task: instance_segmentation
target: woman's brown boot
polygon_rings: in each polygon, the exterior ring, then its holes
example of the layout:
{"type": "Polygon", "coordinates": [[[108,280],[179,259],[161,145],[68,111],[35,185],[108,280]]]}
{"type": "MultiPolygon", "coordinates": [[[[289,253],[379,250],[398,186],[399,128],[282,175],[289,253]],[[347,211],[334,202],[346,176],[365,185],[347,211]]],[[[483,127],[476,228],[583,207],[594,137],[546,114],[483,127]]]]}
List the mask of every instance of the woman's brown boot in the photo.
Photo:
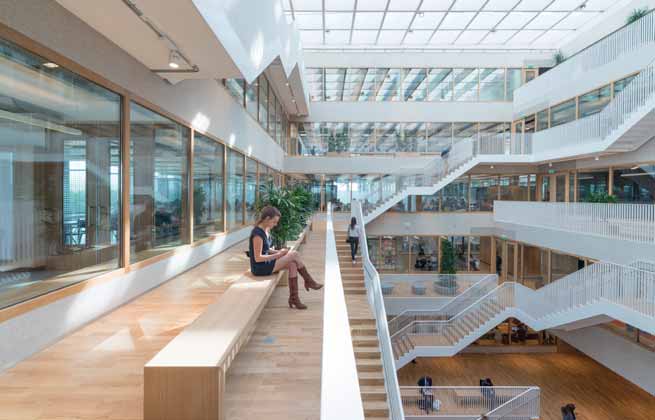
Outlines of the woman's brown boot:
{"type": "Polygon", "coordinates": [[[289,277],[288,279],[289,289],[290,293],[288,303],[290,308],[294,308],[302,310],[307,309],[307,306],[302,303],[299,298],[298,289],[298,280],[297,276],[295,277],[289,277]]]}
{"type": "Polygon", "coordinates": [[[309,291],[310,289],[317,290],[322,289],[323,285],[316,282],[308,272],[305,266],[304,268],[298,269],[299,274],[300,273],[304,280],[304,285],[306,290],[309,291]]]}

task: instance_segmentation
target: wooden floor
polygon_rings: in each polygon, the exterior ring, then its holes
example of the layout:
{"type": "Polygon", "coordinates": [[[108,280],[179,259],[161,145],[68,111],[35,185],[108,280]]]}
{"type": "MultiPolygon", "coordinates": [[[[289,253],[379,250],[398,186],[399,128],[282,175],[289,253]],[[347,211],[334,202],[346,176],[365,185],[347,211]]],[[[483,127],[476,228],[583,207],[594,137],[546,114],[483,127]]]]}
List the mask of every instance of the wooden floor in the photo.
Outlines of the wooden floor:
{"type": "Polygon", "coordinates": [[[409,364],[398,371],[399,382],[401,386],[406,385],[415,386],[420,377],[427,374],[432,377],[435,386],[447,385],[478,386],[480,378],[490,377],[495,385],[520,386],[534,385],[541,387],[541,420],[561,420],[560,406],[573,401],[577,408],[578,420],[651,420],[655,414],[655,398],[646,392],[581,353],[554,353],[552,354],[509,354],[505,355],[469,354],[446,358],[418,358],[416,364],[409,364]]]}
{"type": "MultiPolygon", "coordinates": [[[[76,420],[80,419],[125,420],[140,420],[143,416],[143,366],[151,358],[247,270],[248,262],[243,252],[248,244],[243,242],[71,334],[57,343],[0,375],[0,420],[76,420]]],[[[302,288],[301,297],[311,308],[306,312],[292,311],[286,305],[287,289],[278,288],[261,316],[254,336],[228,372],[227,387],[228,420],[255,418],[252,413],[266,413],[268,418],[318,419],[320,415],[320,351],[322,339],[322,292],[306,293],[302,288]]],[[[303,254],[311,254],[310,267],[318,280],[322,281],[323,233],[312,232],[303,254]]]]}
{"type": "MultiPolygon", "coordinates": [[[[240,351],[228,372],[226,380],[226,416],[228,420],[247,420],[256,419],[285,420],[289,419],[308,420],[320,419],[321,375],[321,357],[323,326],[323,290],[306,292],[302,286],[303,282],[299,277],[300,298],[308,310],[291,310],[288,306],[288,289],[280,286],[276,289],[259,319],[255,331],[248,344],[240,351]]],[[[309,271],[317,282],[324,283],[325,258],[325,223],[315,222],[314,228],[301,252],[309,271]]]]}

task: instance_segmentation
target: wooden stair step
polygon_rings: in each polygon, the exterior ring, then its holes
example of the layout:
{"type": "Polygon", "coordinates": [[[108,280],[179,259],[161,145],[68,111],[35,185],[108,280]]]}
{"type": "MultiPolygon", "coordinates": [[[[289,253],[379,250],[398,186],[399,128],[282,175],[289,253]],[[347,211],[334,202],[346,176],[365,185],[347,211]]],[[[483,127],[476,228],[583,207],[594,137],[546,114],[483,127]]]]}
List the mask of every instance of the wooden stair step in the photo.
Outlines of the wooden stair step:
{"type": "Polygon", "coordinates": [[[380,417],[389,416],[389,411],[388,404],[385,399],[385,401],[380,401],[375,400],[371,401],[363,401],[364,414],[367,419],[373,416],[380,417]]]}
{"type": "Polygon", "coordinates": [[[359,371],[358,373],[359,381],[360,385],[384,386],[384,377],[381,371],[379,372],[363,372],[359,371]]]}
{"type": "Polygon", "coordinates": [[[363,372],[382,372],[383,370],[381,359],[358,359],[356,363],[358,371],[363,372]]]}
{"type": "Polygon", "coordinates": [[[355,346],[354,351],[356,359],[362,358],[367,359],[376,358],[380,358],[380,352],[378,346],[355,346]]]}
{"type": "Polygon", "coordinates": [[[360,386],[360,391],[362,396],[362,400],[375,401],[386,401],[387,399],[386,391],[384,386],[360,386]]]}

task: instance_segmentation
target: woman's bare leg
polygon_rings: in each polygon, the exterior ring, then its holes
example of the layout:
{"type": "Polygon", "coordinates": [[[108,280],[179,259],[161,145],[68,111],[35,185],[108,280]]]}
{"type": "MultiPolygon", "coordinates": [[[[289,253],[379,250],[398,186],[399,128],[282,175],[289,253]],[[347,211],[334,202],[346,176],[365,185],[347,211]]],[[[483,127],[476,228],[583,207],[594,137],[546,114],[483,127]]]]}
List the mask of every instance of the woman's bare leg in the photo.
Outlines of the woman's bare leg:
{"type": "Polygon", "coordinates": [[[305,267],[300,258],[299,254],[295,251],[291,251],[284,256],[276,260],[273,272],[277,272],[284,269],[288,267],[289,263],[294,262],[297,269],[301,269],[305,267]]]}

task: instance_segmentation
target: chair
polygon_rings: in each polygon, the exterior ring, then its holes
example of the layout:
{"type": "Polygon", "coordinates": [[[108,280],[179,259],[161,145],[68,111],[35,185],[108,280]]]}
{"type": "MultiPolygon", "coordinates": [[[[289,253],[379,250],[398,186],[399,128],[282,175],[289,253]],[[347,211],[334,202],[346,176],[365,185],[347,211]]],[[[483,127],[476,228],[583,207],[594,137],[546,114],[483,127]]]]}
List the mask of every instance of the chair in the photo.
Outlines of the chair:
{"type": "Polygon", "coordinates": [[[412,290],[415,295],[425,295],[426,291],[426,287],[424,283],[422,282],[414,282],[412,285],[412,290]]]}
{"type": "Polygon", "coordinates": [[[390,295],[393,293],[394,285],[392,284],[383,284],[381,285],[382,293],[383,295],[388,296],[386,295],[390,295]]]}

